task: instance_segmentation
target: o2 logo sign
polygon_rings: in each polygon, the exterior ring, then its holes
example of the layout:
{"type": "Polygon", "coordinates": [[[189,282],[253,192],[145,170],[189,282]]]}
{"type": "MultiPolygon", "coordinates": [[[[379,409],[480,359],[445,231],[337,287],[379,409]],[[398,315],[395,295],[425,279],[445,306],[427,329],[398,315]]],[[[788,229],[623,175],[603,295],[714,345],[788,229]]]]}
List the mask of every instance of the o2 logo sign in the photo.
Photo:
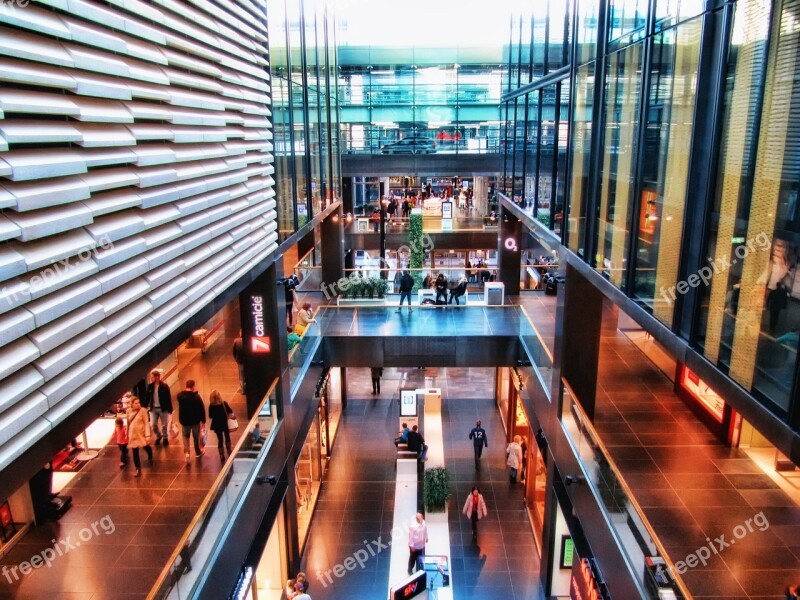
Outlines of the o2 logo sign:
{"type": "Polygon", "coordinates": [[[507,237],[504,243],[505,248],[510,251],[517,252],[518,248],[516,241],[513,237],[507,237]]]}

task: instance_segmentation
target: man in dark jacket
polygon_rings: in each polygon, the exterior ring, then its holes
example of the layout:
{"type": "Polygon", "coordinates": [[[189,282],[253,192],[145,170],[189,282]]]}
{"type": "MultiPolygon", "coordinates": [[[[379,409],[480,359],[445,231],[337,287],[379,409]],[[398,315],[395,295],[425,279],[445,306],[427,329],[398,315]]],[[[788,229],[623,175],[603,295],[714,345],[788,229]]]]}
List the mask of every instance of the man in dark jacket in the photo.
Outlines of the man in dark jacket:
{"type": "Polygon", "coordinates": [[[186,385],[186,389],[178,393],[177,397],[179,414],[179,420],[182,426],[183,442],[186,461],[188,462],[190,458],[189,447],[189,440],[190,434],[194,436],[194,443],[195,457],[199,458],[203,455],[204,450],[200,448],[199,441],[201,423],[205,426],[206,418],[205,406],[199,394],[195,389],[195,384],[194,380],[187,380],[186,385]]]}
{"type": "Polygon", "coordinates": [[[417,453],[419,460],[423,461],[427,460],[427,453],[428,447],[425,443],[422,435],[418,433],[418,426],[413,424],[412,429],[408,434],[407,439],[407,445],[409,450],[417,453]]]}
{"type": "Polygon", "coordinates": [[[171,392],[169,386],[161,381],[161,373],[158,369],[151,371],[151,382],[147,385],[144,398],[142,400],[142,407],[150,411],[151,428],[157,437],[155,444],[157,446],[163,442],[164,446],[169,446],[169,433],[168,428],[171,421],[171,417],[173,410],[171,398],[171,392]],[[161,421],[161,430],[158,426],[159,418],[161,421]]]}
{"type": "Polygon", "coordinates": [[[450,290],[450,295],[448,300],[448,304],[451,304],[454,299],[456,304],[456,305],[460,305],[459,298],[463,297],[467,290],[467,283],[466,278],[462,276],[459,280],[456,286],[450,290]]]}
{"type": "Polygon", "coordinates": [[[482,428],[480,419],[478,420],[475,427],[469,432],[469,439],[473,440],[475,464],[476,469],[480,469],[480,460],[482,453],[484,447],[488,447],[488,442],[485,430],[482,428]]]}
{"type": "Polygon", "coordinates": [[[382,367],[371,367],[370,370],[373,392],[372,390],[372,394],[380,394],[380,380],[383,371],[382,367]]]}
{"type": "Polygon", "coordinates": [[[407,270],[403,272],[399,283],[400,297],[400,306],[396,312],[400,312],[404,299],[408,299],[409,312],[412,312],[411,303],[411,293],[414,286],[414,282],[413,278],[407,270]]]}

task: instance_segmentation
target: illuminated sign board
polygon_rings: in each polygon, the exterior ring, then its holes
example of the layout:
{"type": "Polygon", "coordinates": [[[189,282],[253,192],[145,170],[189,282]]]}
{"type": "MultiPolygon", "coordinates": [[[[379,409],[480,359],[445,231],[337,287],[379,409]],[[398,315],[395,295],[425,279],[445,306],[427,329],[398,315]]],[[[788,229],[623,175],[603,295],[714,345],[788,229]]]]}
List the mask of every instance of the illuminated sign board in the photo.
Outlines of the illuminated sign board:
{"type": "Polygon", "coordinates": [[[401,404],[400,415],[406,417],[414,417],[418,415],[417,400],[417,395],[416,390],[401,390],[401,404]]]}
{"type": "Polygon", "coordinates": [[[588,559],[584,558],[573,564],[573,570],[570,585],[570,596],[571,600],[599,600],[601,597],[588,559]]]}
{"type": "Polygon", "coordinates": [[[701,379],[695,373],[684,365],[682,371],[681,383],[682,387],[696,400],[721,424],[724,419],[724,412],[725,404],[724,400],[701,379]]]}
{"type": "Polygon", "coordinates": [[[427,588],[427,577],[425,571],[420,571],[397,586],[393,587],[390,596],[391,600],[406,600],[417,596],[423,593],[427,588]]]}
{"type": "Polygon", "coordinates": [[[250,295],[250,314],[252,318],[252,335],[250,339],[250,349],[253,354],[260,354],[269,353],[271,350],[270,338],[266,335],[264,315],[264,301],[262,295],[250,295]]]}
{"type": "Polygon", "coordinates": [[[251,352],[255,354],[259,354],[268,353],[271,351],[270,341],[270,337],[259,337],[253,336],[250,341],[251,352]]]}

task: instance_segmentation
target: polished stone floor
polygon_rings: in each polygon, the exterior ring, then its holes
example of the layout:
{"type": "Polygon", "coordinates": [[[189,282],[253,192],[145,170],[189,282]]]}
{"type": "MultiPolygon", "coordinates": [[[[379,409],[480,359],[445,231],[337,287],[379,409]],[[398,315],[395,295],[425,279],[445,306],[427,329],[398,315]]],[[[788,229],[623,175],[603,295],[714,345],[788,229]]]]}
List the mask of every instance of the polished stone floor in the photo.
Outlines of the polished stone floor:
{"type": "Polygon", "coordinates": [[[397,400],[399,387],[442,387],[446,464],[453,474],[452,497],[449,506],[453,582],[457,600],[496,598],[524,600],[543,598],[539,583],[539,562],[530,525],[522,500],[522,489],[509,484],[504,466],[504,436],[498,411],[493,402],[494,369],[441,369],[429,368],[424,370],[408,369],[385,369],[380,396],[372,396],[368,369],[348,369],[349,406],[344,412],[304,554],[303,567],[312,579],[311,595],[316,600],[351,598],[384,598],[388,588],[389,548],[369,559],[363,569],[358,568],[330,581],[316,576],[330,569],[380,537],[382,542],[389,540],[393,522],[395,454],[391,441],[397,428],[397,400]],[[459,513],[471,486],[480,485],[490,514],[480,525],[478,543],[472,541],[470,523],[459,513]],[[481,471],[475,471],[471,443],[466,436],[477,418],[482,419],[490,440],[481,471]]]}
{"type": "Polygon", "coordinates": [[[673,392],[673,384],[626,336],[617,330],[606,306],[600,354],[600,369],[595,426],[672,560],[679,561],[720,536],[725,536],[706,566],[700,564],[681,575],[695,599],[782,600],[784,586],[800,581],[800,507],[741,450],[727,448],[711,433],[673,392]],[[747,533],[738,540],[734,535],[743,531],[736,526],[746,527],[747,533]]]}
{"type": "MultiPolygon", "coordinates": [[[[119,469],[119,452],[116,445],[108,445],[68,483],[62,493],[73,496],[73,506],[61,519],[32,529],[0,562],[0,566],[11,568],[54,546],[53,540],[60,541],[62,550],[71,544],[69,551],[53,559],[52,566],[44,566],[18,578],[8,570],[8,577],[0,576],[0,600],[142,600],[152,587],[221,469],[215,434],[209,432],[209,447],[201,459],[185,463],[180,437],[173,438],[169,447],[154,447],[154,465],[148,466],[145,453],[141,451],[143,463],[142,476],[135,479],[132,461],[126,469],[119,469]],[[94,523],[97,535],[90,530],[94,523]]],[[[210,390],[217,389],[234,410],[241,422],[246,416],[244,395],[238,394],[238,372],[231,353],[232,340],[238,330],[235,325],[203,354],[196,350],[179,350],[179,382],[193,378],[207,406],[210,390]]],[[[182,384],[172,387],[173,401],[182,384]]],[[[234,445],[240,433],[232,433],[234,445]]]]}

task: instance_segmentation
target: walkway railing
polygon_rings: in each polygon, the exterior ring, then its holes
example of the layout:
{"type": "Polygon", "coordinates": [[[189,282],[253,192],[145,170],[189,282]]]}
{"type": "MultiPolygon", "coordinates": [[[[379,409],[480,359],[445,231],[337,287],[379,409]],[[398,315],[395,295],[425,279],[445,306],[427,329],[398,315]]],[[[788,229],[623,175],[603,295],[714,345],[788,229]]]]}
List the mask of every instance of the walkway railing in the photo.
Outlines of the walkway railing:
{"type": "Polygon", "coordinates": [[[638,578],[643,597],[655,600],[665,598],[664,592],[672,591],[676,598],[691,600],[692,596],[666,552],[611,456],[566,380],[562,379],[564,399],[562,409],[562,427],[575,452],[580,458],[587,475],[587,482],[597,498],[600,506],[605,510],[608,524],[627,560],[630,571],[638,578]]]}
{"type": "Polygon", "coordinates": [[[183,600],[195,597],[197,586],[211,558],[214,554],[233,513],[240,504],[246,490],[250,489],[252,481],[274,438],[273,434],[277,424],[275,392],[279,379],[275,378],[258,409],[249,423],[240,425],[243,429],[241,436],[212,486],[148,595],[148,600],[183,600]],[[258,424],[264,439],[258,443],[252,433],[258,424]]]}

